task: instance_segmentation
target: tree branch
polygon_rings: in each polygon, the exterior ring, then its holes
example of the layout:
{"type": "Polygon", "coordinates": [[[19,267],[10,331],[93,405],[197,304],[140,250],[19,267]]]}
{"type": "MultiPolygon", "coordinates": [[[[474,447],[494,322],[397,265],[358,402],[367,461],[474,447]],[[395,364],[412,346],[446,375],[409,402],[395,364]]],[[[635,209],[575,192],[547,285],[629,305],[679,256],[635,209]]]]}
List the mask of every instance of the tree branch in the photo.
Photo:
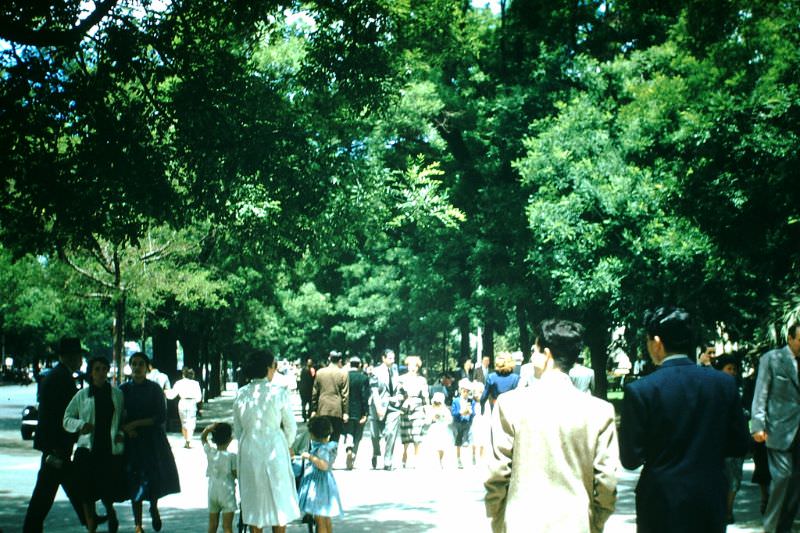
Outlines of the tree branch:
{"type": "Polygon", "coordinates": [[[75,264],[68,256],[63,248],[59,247],[58,252],[59,258],[72,268],[77,272],[102,286],[113,290],[117,288],[112,283],[101,279],[91,272],[75,264]]]}
{"type": "Polygon", "coordinates": [[[32,29],[20,22],[4,17],[0,17],[0,38],[17,44],[35,46],[65,46],[77,44],[91,28],[98,24],[112,9],[116,4],[118,0],[103,0],[96,3],[94,11],[74,27],[67,29],[50,29],[45,27],[37,30],[32,29]]]}

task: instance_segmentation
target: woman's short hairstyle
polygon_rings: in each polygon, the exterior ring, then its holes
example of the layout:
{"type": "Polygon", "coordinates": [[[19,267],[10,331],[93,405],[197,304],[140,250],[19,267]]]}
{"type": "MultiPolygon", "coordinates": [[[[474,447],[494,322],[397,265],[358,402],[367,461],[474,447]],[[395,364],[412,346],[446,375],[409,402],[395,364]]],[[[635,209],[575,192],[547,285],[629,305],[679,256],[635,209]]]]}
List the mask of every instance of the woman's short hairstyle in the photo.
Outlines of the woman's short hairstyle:
{"type": "Polygon", "coordinates": [[[516,365],[516,363],[510,353],[500,353],[495,357],[494,366],[496,372],[501,375],[507,375],[513,372],[516,365]]]}
{"type": "Polygon", "coordinates": [[[330,436],[333,430],[330,420],[326,417],[315,416],[309,419],[307,425],[310,434],[317,440],[322,440],[330,436]]]}
{"type": "Polygon", "coordinates": [[[420,369],[422,365],[422,361],[420,357],[416,355],[409,355],[405,357],[405,362],[406,366],[410,366],[411,364],[412,363],[416,363],[417,369],[420,369]]]}
{"type": "Polygon", "coordinates": [[[130,356],[129,360],[129,364],[131,364],[134,359],[139,358],[143,360],[145,364],[149,369],[151,362],[149,358],[145,353],[141,352],[135,352],[130,356]]]}
{"type": "Polygon", "coordinates": [[[190,367],[183,366],[182,371],[182,377],[188,379],[194,379],[195,375],[195,374],[194,370],[190,367]]]}
{"type": "Polygon", "coordinates": [[[110,369],[110,363],[108,359],[104,356],[93,356],[88,360],[87,364],[87,368],[90,373],[93,368],[94,364],[98,363],[98,362],[103,364],[110,369]]]}
{"type": "Polygon", "coordinates": [[[264,378],[267,374],[268,370],[274,366],[275,362],[274,354],[269,349],[261,349],[251,353],[248,357],[244,367],[247,375],[249,379],[257,379],[264,378]]]}

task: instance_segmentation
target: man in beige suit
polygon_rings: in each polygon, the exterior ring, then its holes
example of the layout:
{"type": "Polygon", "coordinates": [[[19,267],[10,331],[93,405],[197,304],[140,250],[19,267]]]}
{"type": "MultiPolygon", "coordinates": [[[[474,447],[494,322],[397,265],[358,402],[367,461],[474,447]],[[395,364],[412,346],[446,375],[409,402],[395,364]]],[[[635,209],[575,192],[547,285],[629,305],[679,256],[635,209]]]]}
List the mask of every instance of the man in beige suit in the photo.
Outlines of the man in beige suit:
{"type": "Polygon", "coordinates": [[[348,421],[349,403],[349,386],[348,375],[342,367],[342,353],[333,351],[329,356],[329,365],[317,371],[314,382],[312,394],[312,416],[327,417],[332,425],[331,441],[338,442],[343,429],[344,423],[348,421]]]}
{"type": "Polygon", "coordinates": [[[614,510],[619,459],[613,406],[609,403],[578,391],[573,385],[566,372],[575,362],[582,349],[583,327],[575,322],[546,320],[539,327],[537,343],[545,358],[543,374],[536,387],[517,388],[500,396],[493,411],[491,424],[492,456],[490,460],[490,475],[486,482],[485,506],[494,533],[545,532],[597,533],[602,531],[605,523],[614,510]]]}

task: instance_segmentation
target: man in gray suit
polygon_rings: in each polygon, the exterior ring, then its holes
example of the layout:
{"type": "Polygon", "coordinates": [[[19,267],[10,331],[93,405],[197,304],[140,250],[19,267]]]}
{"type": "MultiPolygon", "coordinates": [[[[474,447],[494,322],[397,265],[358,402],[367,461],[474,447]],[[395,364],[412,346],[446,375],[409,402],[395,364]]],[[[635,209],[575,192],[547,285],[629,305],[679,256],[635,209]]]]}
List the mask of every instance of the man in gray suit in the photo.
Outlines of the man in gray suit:
{"type": "Polygon", "coordinates": [[[381,365],[376,366],[373,370],[370,382],[371,393],[370,402],[370,425],[371,439],[373,448],[372,467],[377,469],[377,459],[381,452],[380,441],[383,437],[385,447],[384,452],[383,469],[392,471],[392,460],[400,425],[401,409],[403,398],[399,385],[399,374],[395,365],[395,353],[388,349],[384,351],[381,365]]]}
{"type": "Polygon", "coordinates": [[[758,442],[766,442],[770,474],[772,478],[768,503],[764,516],[764,530],[769,533],[790,531],[800,503],[800,431],[800,381],[798,376],[800,351],[800,323],[794,323],[788,327],[787,343],[785,347],[767,352],[761,358],[752,407],[751,429],[754,440],[758,442]]]}

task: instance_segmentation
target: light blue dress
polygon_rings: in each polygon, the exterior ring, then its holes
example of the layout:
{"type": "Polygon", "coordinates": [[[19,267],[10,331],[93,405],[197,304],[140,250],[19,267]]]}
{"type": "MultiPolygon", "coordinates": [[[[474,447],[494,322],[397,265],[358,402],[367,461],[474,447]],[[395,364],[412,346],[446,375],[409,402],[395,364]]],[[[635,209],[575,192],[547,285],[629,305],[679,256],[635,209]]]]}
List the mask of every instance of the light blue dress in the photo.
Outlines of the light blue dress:
{"type": "Polygon", "coordinates": [[[325,471],[320,470],[310,461],[306,461],[304,474],[298,492],[299,505],[302,512],[317,516],[333,517],[342,515],[342,507],[338,489],[332,471],[332,466],[337,455],[338,444],[334,442],[320,443],[322,442],[311,441],[310,454],[318,457],[329,464],[329,469],[325,471]]]}

